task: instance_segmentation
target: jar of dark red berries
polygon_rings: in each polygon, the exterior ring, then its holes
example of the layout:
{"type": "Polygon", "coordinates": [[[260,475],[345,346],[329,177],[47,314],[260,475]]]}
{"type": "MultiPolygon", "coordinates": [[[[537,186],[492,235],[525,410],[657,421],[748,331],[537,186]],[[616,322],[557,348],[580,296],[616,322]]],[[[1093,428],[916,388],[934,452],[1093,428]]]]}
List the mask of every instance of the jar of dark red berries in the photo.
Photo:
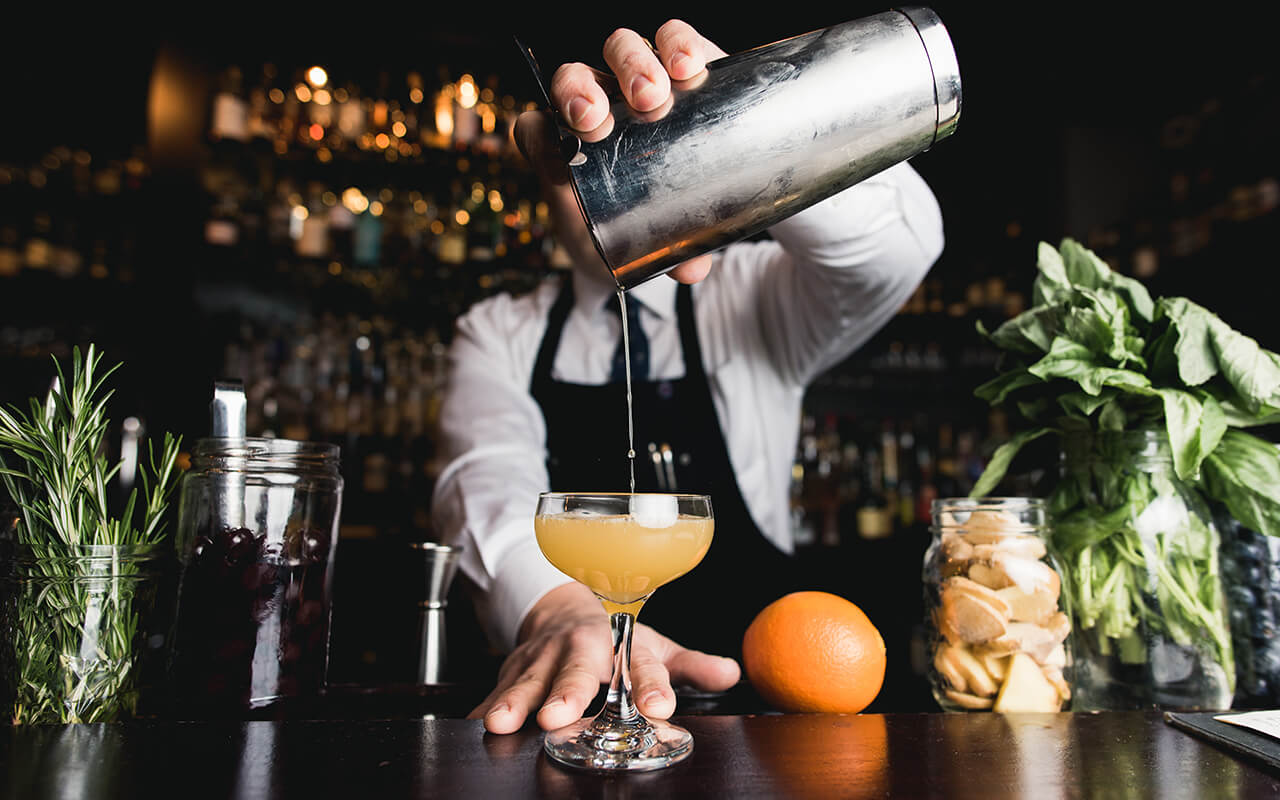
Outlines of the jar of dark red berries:
{"type": "Polygon", "coordinates": [[[210,439],[197,442],[181,486],[176,546],[180,562],[180,580],[170,658],[171,693],[179,712],[218,716],[274,707],[286,700],[317,697],[324,691],[328,658],[331,588],[343,489],[337,445],[264,438],[210,439]]]}

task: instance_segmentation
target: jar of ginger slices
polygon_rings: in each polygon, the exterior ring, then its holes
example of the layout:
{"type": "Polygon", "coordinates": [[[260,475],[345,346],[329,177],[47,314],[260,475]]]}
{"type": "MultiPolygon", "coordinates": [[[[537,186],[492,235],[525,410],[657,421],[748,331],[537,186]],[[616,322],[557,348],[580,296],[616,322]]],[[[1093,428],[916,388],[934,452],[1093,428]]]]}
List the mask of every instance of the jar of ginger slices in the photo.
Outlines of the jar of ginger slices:
{"type": "Polygon", "coordinates": [[[1040,498],[992,497],[988,498],[944,498],[933,501],[930,543],[923,564],[929,679],[934,698],[944,711],[1056,712],[1068,708],[1071,695],[1069,642],[1070,620],[1062,590],[1060,572],[1047,547],[1050,514],[1040,498]]]}

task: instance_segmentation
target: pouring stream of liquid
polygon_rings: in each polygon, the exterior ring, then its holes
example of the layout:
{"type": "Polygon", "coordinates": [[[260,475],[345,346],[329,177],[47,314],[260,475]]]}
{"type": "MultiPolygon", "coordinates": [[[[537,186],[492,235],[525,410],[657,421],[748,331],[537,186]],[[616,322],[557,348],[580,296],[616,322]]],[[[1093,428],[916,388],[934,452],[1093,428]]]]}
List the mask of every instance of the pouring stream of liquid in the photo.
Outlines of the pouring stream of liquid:
{"type": "Polygon", "coordinates": [[[629,447],[627,455],[630,473],[630,492],[635,493],[635,464],[634,431],[631,368],[628,322],[626,309],[625,290],[619,286],[617,294],[620,303],[626,384],[626,395],[628,422],[628,439],[629,447]]]}

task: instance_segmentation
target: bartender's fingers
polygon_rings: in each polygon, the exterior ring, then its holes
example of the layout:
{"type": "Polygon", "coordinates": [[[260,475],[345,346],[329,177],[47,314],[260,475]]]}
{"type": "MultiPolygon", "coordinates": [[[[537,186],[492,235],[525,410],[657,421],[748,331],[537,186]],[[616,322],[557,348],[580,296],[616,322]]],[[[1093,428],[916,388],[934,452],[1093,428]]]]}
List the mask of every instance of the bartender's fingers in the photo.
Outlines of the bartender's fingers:
{"type": "Polygon", "coordinates": [[[673,684],[691,686],[702,691],[714,692],[727,690],[735,685],[741,678],[741,669],[737,661],[731,658],[710,654],[677,646],[676,650],[667,657],[666,662],[673,684]]]}
{"type": "Polygon", "coordinates": [[[615,75],[620,89],[631,107],[642,112],[651,111],[659,107],[670,97],[671,91],[670,77],[657,54],[646,40],[633,30],[620,28],[608,37],[604,45],[603,54],[606,62],[615,75]]]}
{"type": "Polygon", "coordinates": [[[500,669],[496,687],[483,702],[472,711],[468,718],[483,718],[486,730],[492,733],[510,733],[519,729],[533,712],[543,703],[564,653],[561,643],[556,638],[546,637],[523,644],[509,655],[500,669]]]}
{"type": "Polygon", "coordinates": [[[654,39],[656,50],[670,77],[675,80],[686,80],[694,77],[704,70],[708,62],[726,55],[725,51],[701,35],[693,26],[681,20],[673,19],[665,23],[655,32],[654,39]]]}
{"type": "Polygon", "coordinates": [[[606,122],[610,112],[609,99],[602,85],[608,78],[586,64],[575,62],[561,65],[553,74],[550,87],[551,99],[570,127],[581,132],[593,131],[606,122]]]}
{"type": "Polygon", "coordinates": [[[566,184],[569,178],[568,169],[559,147],[559,140],[555,124],[550,114],[544,111],[524,111],[517,117],[513,130],[513,138],[522,154],[533,167],[541,179],[555,185],[566,184]]]}
{"type": "Polygon", "coordinates": [[[579,719],[587,707],[599,692],[601,685],[609,680],[612,660],[608,641],[594,636],[595,630],[579,629],[567,635],[568,648],[537,715],[537,722],[544,730],[554,730],[579,719]]]}
{"type": "MultiPolygon", "coordinates": [[[[485,727],[489,732],[502,734],[515,732],[523,725],[528,716],[544,697],[556,659],[555,653],[544,652],[530,663],[524,664],[522,658],[516,678],[500,674],[497,687],[469,714],[467,718],[483,718],[485,727]]],[[[503,672],[507,672],[505,663],[503,672]]]]}
{"type": "Polygon", "coordinates": [[[712,264],[712,256],[708,253],[678,264],[668,272],[668,276],[681,283],[690,284],[696,283],[702,280],[709,274],[712,264]]]}
{"type": "Polygon", "coordinates": [[[646,716],[658,719],[665,719],[671,716],[676,706],[676,696],[671,684],[669,671],[654,651],[646,647],[638,646],[632,649],[630,665],[634,698],[640,712],[646,716]]]}
{"type": "Polygon", "coordinates": [[[664,719],[674,712],[676,701],[673,685],[689,685],[704,691],[724,691],[736,684],[741,676],[740,666],[733,659],[717,656],[686,648],[642,623],[637,625],[631,663],[634,696],[642,713],[664,719]]]}

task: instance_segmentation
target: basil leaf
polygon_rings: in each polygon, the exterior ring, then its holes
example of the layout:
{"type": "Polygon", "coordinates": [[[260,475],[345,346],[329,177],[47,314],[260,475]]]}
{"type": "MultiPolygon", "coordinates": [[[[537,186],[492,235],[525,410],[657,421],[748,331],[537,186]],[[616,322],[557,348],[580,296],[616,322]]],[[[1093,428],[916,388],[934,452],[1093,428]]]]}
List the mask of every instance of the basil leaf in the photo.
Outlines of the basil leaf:
{"type": "Polygon", "coordinates": [[[1233,330],[1214,315],[1208,321],[1208,334],[1220,368],[1225,378],[1241,397],[1245,408],[1255,412],[1275,396],[1280,384],[1280,366],[1275,355],[1261,348],[1255,340],[1233,330]]]}
{"type": "Polygon", "coordinates": [[[1019,451],[1028,443],[1046,434],[1054,432],[1053,428],[1044,427],[1035,429],[1022,431],[1015,434],[1007,441],[1001,444],[994,452],[982,474],[970,491],[970,497],[981,497],[990,493],[1003,479],[1011,463],[1019,451]]]}
{"type": "Polygon", "coordinates": [[[1044,380],[1024,369],[1002,373],[995,378],[982,384],[975,390],[975,394],[978,398],[986,400],[994,406],[1005,402],[1010,392],[1030,385],[1043,384],[1044,380]]]}
{"type": "MultiPolygon", "coordinates": [[[[1093,358],[1093,353],[1084,345],[1063,337],[1057,337],[1052,342],[1046,355],[1028,368],[1028,372],[1044,380],[1055,378],[1065,378],[1079,382],[1096,368],[1093,358]]],[[[1095,389],[1091,394],[1098,394],[1095,389]]]]}
{"type": "Polygon", "coordinates": [[[1105,288],[1115,292],[1123,298],[1134,315],[1147,323],[1153,319],[1155,306],[1145,286],[1136,280],[1115,272],[1098,256],[1073,239],[1067,238],[1062,241],[1059,248],[1067,275],[1072,283],[1094,289],[1105,288]]]}
{"type": "Polygon", "coordinates": [[[1045,242],[1040,242],[1037,251],[1037,265],[1038,273],[1033,285],[1032,308],[1053,306],[1063,302],[1069,297],[1074,288],[1068,276],[1062,256],[1057,249],[1045,242]]]}
{"type": "Polygon", "coordinates": [[[1231,401],[1218,398],[1218,402],[1225,416],[1226,424],[1231,427],[1244,428],[1280,423],[1280,408],[1272,405],[1266,405],[1259,407],[1255,412],[1240,408],[1231,401]]]}
{"type": "Polygon", "coordinates": [[[1244,431],[1227,429],[1218,446],[1205,458],[1202,469],[1202,478],[1207,494],[1222,503],[1236,520],[1257,532],[1273,536],[1280,536],[1280,498],[1275,489],[1280,483],[1280,450],[1274,445],[1244,431]]]}
{"type": "Polygon", "coordinates": [[[1117,396],[1116,390],[1105,386],[1100,392],[1095,395],[1082,391],[1070,392],[1059,395],[1058,403],[1061,408],[1068,413],[1075,413],[1086,417],[1090,416],[1105,403],[1109,402],[1117,396]]]}
{"type": "Polygon", "coordinates": [[[1105,289],[1081,289],[1076,292],[1075,306],[1064,322],[1063,331],[1068,337],[1087,346],[1099,356],[1104,356],[1117,366],[1127,366],[1130,362],[1145,368],[1146,364],[1142,354],[1146,342],[1131,325],[1129,308],[1115,292],[1105,289]]]}
{"type": "Polygon", "coordinates": [[[1202,461],[1208,453],[1216,447],[1225,429],[1225,418],[1219,405],[1210,397],[1206,397],[1207,403],[1202,403],[1198,397],[1190,392],[1176,389],[1157,389],[1157,393],[1162,401],[1166,426],[1176,474],[1184,480],[1193,480],[1198,473],[1202,461]]]}
{"type": "Polygon", "coordinates": [[[1062,553],[1069,555],[1104,541],[1127,523],[1132,510],[1127,506],[1106,509],[1090,504],[1085,504],[1076,511],[1054,519],[1053,524],[1052,538],[1055,548],[1062,553]]]}
{"type": "Polygon", "coordinates": [[[1151,384],[1144,375],[1135,371],[1098,365],[1087,347],[1064,338],[1056,338],[1053,343],[1048,354],[1028,368],[1029,372],[1044,379],[1061,378],[1075,381],[1087,394],[1098,395],[1104,386],[1111,386],[1132,391],[1144,391],[1151,384]]]}
{"type": "Polygon", "coordinates": [[[1055,408],[1056,404],[1051,396],[1043,396],[1030,400],[1019,401],[1016,406],[1019,413],[1025,420],[1041,420],[1053,418],[1056,414],[1055,408]]]}
{"type": "MultiPolygon", "coordinates": [[[[1117,338],[1113,320],[1096,308],[1077,307],[1069,310],[1064,316],[1062,328],[1063,336],[1081,345],[1094,354],[1112,356],[1117,338]]],[[[1115,360],[1119,361],[1123,358],[1123,354],[1115,360]]]]}
{"type": "Polygon", "coordinates": [[[1172,349],[1176,360],[1178,377],[1189,386],[1198,386],[1218,374],[1218,360],[1209,337],[1209,311],[1184,298],[1161,298],[1159,311],[1171,321],[1171,332],[1176,333],[1176,341],[1172,349]]]}
{"type": "Polygon", "coordinates": [[[1047,351],[1061,323],[1062,310],[1054,305],[1050,307],[1033,307],[1004,322],[986,336],[997,346],[1016,353],[1037,354],[1047,351]]]}

